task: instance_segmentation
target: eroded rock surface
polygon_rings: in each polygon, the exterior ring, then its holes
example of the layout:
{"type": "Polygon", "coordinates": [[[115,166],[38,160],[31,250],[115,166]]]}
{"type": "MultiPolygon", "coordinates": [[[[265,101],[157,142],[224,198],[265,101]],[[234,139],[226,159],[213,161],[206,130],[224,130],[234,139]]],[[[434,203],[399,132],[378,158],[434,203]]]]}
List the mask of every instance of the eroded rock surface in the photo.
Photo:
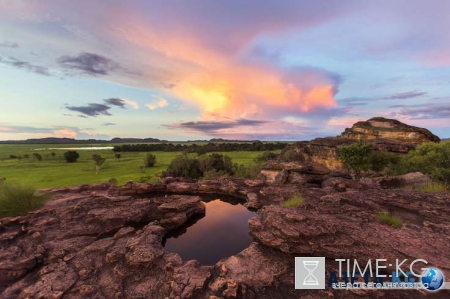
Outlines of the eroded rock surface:
{"type": "MultiPolygon", "coordinates": [[[[428,294],[420,291],[342,291],[329,288],[312,291],[294,289],[294,256],[326,256],[328,273],[334,269],[330,266],[335,258],[356,259],[363,264],[368,258],[407,259],[405,266],[416,258],[422,258],[443,271],[448,280],[450,276],[449,229],[450,199],[448,195],[398,190],[366,189],[368,182],[358,184],[340,176],[323,183],[323,188],[307,188],[296,185],[279,185],[247,180],[227,179],[195,182],[172,179],[168,183],[140,184],[129,183],[121,188],[105,185],[53,190],[53,199],[42,208],[22,217],[0,219],[0,298],[242,298],[298,298],[304,296],[311,298],[378,298],[385,296],[392,298],[422,298],[428,294]],[[249,220],[249,230],[255,241],[237,255],[222,259],[213,266],[204,266],[196,261],[183,261],[178,254],[166,252],[162,246],[162,239],[169,231],[181,226],[197,213],[204,213],[204,206],[197,195],[169,195],[157,193],[169,191],[180,193],[187,192],[192,194],[211,193],[234,195],[246,199],[248,206],[259,208],[260,217],[249,220]],[[380,211],[389,211],[403,218],[402,229],[395,229],[379,222],[376,215],[380,211]],[[279,204],[295,193],[303,195],[304,203],[298,207],[286,208],[279,204]]],[[[439,291],[442,296],[450,296],[447,291],[439,291]]]]}

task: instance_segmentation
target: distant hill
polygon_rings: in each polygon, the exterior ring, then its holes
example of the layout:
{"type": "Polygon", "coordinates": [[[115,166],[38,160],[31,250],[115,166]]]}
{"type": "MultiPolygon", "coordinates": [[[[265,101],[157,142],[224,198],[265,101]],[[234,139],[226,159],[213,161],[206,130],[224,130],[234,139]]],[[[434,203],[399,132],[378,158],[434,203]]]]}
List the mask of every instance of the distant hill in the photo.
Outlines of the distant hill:
{"type": "Polygon", "coordinates": [[[22,140],[16,140],[0,141],[0,144],[90,144],[97,143],[95,144],[116,143],[139,143],[162,142],[167,142],[167,140],[162,140],[154,138],[119,138],[117,137],[110,140],[102,140],[92,139],[82,140],[78,140],[71,138],[63,138],[49,137],[47,138],[32,139],[22,140]]]}

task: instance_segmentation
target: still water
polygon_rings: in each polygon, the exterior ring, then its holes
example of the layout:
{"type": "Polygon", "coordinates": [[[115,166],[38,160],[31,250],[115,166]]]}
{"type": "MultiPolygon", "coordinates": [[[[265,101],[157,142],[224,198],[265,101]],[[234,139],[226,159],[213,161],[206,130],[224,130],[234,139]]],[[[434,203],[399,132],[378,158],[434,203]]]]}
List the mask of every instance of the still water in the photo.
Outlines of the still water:
{"type": "Polygon", "coordinates": [[[249,234],[247,220],[258,215],[254,212],[250,211],[235,200],[229,200],[225,201],[218,199],[203,199],[206,209],[204,217],[200,216],[192,221],[184,227],[168,235],[165,241],[165,247],[166,251],[179,254],[184,261],[193,259],[197,260],[204,265],[213,265],[221,259],[238,253],[247,247],[254,240],[249,234]]]}

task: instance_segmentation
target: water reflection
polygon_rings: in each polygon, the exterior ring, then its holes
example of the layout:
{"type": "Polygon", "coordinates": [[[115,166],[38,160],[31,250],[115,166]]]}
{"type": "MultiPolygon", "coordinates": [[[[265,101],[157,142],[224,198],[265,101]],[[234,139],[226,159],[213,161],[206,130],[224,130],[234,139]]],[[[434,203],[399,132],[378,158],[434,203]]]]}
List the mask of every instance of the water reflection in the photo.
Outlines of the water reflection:
{"type": "Polygon", "coordinates": [[[206,206],[205,216],[202,215],[193,220],[184,227],[168,235],[165,241],[165,247],[166,251],[178,253],[184,260],[195,259],[205,265],[213,265],[221,259],[238,253],[244,249],[252,242],[252,238],[248,233],[248,219],[258,215],[254,212],[250,211],[236,201],[232,202],[234,204],[217,199],[213,200],[203,199],[206,206]]]}

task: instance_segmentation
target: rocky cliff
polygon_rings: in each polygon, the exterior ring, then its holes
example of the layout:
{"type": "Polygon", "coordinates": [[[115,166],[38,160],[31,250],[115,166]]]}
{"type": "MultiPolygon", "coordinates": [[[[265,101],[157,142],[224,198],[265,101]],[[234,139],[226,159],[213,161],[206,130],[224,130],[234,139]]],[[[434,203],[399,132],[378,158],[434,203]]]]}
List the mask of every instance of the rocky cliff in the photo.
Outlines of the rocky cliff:
{"type": "Polygon", "coordinates": [[[426,129],[405,124],[397,120],[380,117],[375,117],[365,121],[356,122],[351,128],[346,128],[344,132],[338,137],[353,139],[373,140],[374,139],[384,139],[419,144],[425,142],[440,142],[440,138],[435,135],[426,129]]]}
{"type": "MultiPolygon", "coordinates": [[[[332,271],[338,271],[335,259],[357,259],[362,265],[369,258],[380,258],[406,260],[405,269],[414,259],[421,258],[443,271],[448,282],[450,275],[449,228],[450,196],[446,194],[431,194],[401,190],[383,190],[376,184],[331,177],[318,188],[303,188],[293,185],[276,185],[255,181],[232,179],[211,180],[198,182],[169,179],[161,183],[147,184],[132,184],[116,187],[107,184],[51,190],[53,198],[40,209],[25,216],[0,219],[0,298],[16,298],[220,298],[344,298],[422,298],[435,295],[416,290],[395,291],[385,290],[335,290],[329,287],[322,290],[294,290],[295,256],[326,256],[326,282],[332,271]],[[184,262],[178,254],[165,251],[161,241],[169,231],[181,226],[196,214],[204,212],[204,206],[197,195],[204,193],[225,194],[245,198],[248,206],[259,208],[259,218],[249,219],[249,231],[255,242],[238,254],[218,261],[215,266],[205,266],[194,260],[184,262]],[[390,211],[403,219],[402,227],[398,230],[382,223],[376,218],[379,211],[390,211]],[[304,200],[302,205],[292,208],[279,205],[293,194],[301,194],[304,200]]],[[[325,174],[326,169],[312,168],[302,170],[325,174]]],[[[450,297],[449,290],[440,290],[439,298],[450,297]]],[[[385,272],[388,276],[394,269],[389,265],[385,272]]]]}
{"type": "MultiPolygon", "coordinates": [[[[347,128],[343,133],[336,137],[318,138],[308,141],[297,142],[293,145],[287,147],[282,151],[281,156],[285,155],[288,152],[294,152],[298,163],[305,163],[320,163],[331,169],[344,169],[344,166],[339,158],[341,147],[350,145],[358,140],[365,140],[374,144],[374,150],[397,154],[405,154],[416,147],[419,144],[426,142],[440,142],[439,138],[426,129],[412,126],[402,123],[396,120],[379,117],[375,117],[368,120],[355,123],[351,128],[347,128]]],[[[279,173],[272,163],[265,166],[263,171],[273,177],[279,173]]]]}

